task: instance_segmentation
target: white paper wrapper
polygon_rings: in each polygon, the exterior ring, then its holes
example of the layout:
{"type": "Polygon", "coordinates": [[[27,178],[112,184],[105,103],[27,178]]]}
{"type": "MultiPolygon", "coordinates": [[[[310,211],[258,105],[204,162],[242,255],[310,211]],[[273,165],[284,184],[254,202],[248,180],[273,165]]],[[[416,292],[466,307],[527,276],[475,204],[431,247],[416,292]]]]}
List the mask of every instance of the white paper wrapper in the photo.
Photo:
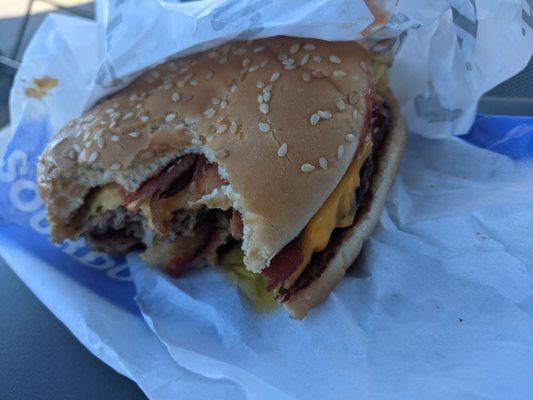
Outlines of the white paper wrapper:
{"type": "MultiPolygon", "coordinates": [[[[92,252],[81,240],[56,246],[48,245],[45,213],[34,183],[36,159],[50,135],[101,97],[122,87],[140,71],[165,58],[203,49],[234,38],[257,38],[282,34],[336,40],[357,39],[374,18],[362,1],[205,1],[185,3],[158,0],[134,0],[126,2],[98,2],[98,23],[59,15],[49,17],[39,29],[26,53],[11,96],[12,135],[0,171],[0,202],[4,224],[0,226],[0,253],[25,282],[95,355],[138,383],[150,398],[353,398],[414,399],[529,398],[533,393],[533,307],[532,284],[533,252],[529,237],[533,224],[533,166],[449,137],[466,132],[473,121],[477,99],[488,89],[524,68],[533,51],[532,8],[527,1],[413,1],[385,2],[389,22],[372,36],[391,39],[397,54],[390,78],[409,128],[418,134],[411,136],[400,171],[379,225],[360,257],[336,291],[303,321],[291,321],[283,310],[258,315],[236,289],[215,267],[192,273],[174,281],[140,263],[134,254],[126,260],[92,252]],[[27,97],[24,91],[45,75],[59,80],[41,100],[27,97]]],[[[527,122],[502,137],[499,146],[533,134],[532,122],[527,122]]],[[[533,154],[533,145],[521,143],[524,154],[533,154]]]]}

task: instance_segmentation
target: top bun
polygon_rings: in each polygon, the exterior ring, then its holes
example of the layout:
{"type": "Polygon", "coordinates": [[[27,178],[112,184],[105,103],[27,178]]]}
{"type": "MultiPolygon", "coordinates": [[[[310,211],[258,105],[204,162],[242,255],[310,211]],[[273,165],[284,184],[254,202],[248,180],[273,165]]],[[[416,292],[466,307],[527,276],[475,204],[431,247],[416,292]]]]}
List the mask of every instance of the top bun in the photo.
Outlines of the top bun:
{"type": "Polygon", "coordinates": [[[210,207],[236,208],[243,216],[245,263],[249,269],[258,272],[290,241],[298,235],[336,187],[354,157],[370,104],[364,98],[374,85],[368,54],[356,42],[330,42],[300,38],[276,37],[262,40],[233,42],[206,52],[165,62],[143,73],[129,86],[70,123],[53,137],[40,158],[38,176],[42,196],[47,207],[53,241],[60,241],[77,234],[71,220],[91,188],[115,182],[131,193],[178,155],[199,152],[218,165],[220,174],[230,183],[201,200],[210,207]]]}

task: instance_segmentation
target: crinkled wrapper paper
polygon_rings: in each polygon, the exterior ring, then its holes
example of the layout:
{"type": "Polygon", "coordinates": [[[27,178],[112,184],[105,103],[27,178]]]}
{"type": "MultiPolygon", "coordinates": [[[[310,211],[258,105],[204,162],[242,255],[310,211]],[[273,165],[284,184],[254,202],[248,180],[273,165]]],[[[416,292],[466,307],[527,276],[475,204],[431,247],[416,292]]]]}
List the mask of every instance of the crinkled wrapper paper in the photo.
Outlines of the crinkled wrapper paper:
{"type": "Polygon", "coordinates": [[[81,239],[54,245],[49,242],[44,209],[35,184],[35,163],[49,136],[103,97],[127,84],[140,71],[163,59],[202,50],[235,38],[252,39],[282,34],[331,40],[356,39],[375,20],[365,2],[333,0],[280,1],[200,1],[183,3],[159,0],[134,0],[126,2],[97,2],[97,22],[59,15],[49,16],[37,32],[25,55],[11,95],[11,134],[3,136],[5,153],[0,171],[0,254],[16,273],[89,350],[119,372],[134,380],[151,399],[307,399],[311,398],[362,399],[520,399],[533,398],[533,166],[533,123],[531,118],[478,117],[472,131],[465,137],[455,137],[468,131],[475,117],[476,104],[481,94],[524,68],[533,51],[532,1],[494,0],[402,1],[380,4],[387,14],[386,26],[369,27],[372,33],[365,43],[375,51],[394,51],[396,58],[390,74],[393,88],[410,131],[405,156],[377,228],[338,288],[302,321],[291,320],[282,307],[270,313],[257,313],[234,285],[215,267],[193,271],[174,281],[141,263],[136,255],[112,257],[91,251],[81,239]]]}

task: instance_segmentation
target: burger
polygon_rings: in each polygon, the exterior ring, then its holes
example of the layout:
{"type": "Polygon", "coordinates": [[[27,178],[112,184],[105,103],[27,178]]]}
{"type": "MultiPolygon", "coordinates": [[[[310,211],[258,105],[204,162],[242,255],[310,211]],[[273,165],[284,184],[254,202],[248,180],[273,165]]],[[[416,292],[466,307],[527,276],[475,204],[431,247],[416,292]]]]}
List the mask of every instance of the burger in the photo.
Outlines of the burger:
{"type": "Polygon", "coordinates": [[[82,236],[94,250],[116,255],[140,250],[142,260],[176,278],[196,267],[221,265],[228,252],[265,294],[284,304],[293,318],[302,318],[338,285],[377,223],[399,163],[406,136],[395,101],[388,88],[385,68],[356,42],[334,42],[288,37],[277,37],[260,40],[232,42],[205,52],[167,61],[142,73],[126,88],[104,100],[54,135],[39,158],[37,180],[46,209],[53,242],[82,236]]]}

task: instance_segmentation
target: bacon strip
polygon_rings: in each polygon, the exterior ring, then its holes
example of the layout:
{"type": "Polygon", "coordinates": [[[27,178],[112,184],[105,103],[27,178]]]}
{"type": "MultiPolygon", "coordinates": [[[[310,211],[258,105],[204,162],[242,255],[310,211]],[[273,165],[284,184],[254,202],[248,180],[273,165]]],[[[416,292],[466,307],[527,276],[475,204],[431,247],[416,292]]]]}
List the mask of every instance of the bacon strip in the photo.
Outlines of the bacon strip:
{"type": "Polygon", "coordinates": [[[184,267],[192,260],[185,258],[181,258],[176,260],[165,269],[165,272],[169,275],[175,278],[176,278],[180,277],[184,269],[184,267]]]}
{"type": "Polygon", "coordinates": [[[243,236],[243,224],[242,217],[239,211],[235,210],[233,210],[230,223],[230,232],[231,234],[235,239],[242,240],[243,236]]]}
{"type": "Polygon", "coordinates": [[[269,266],[263,269],[261,273],[265,276],[267,283],[266,290],[270,292],[294,273],[303,260],[303,255],[301,245],[301,241],[299,237],[296,237],[283,248],[271,261],[269,266]]]}
{"type": "Polygon", "coordinates": [[[143,201],[153,196],[157,192],[166,190],[182,175],[190,169],[197,160],[198,156],[194,154],[188,154],[179,158],[171,165],[158,175],[148,180],[135,192],[125,196],[125,203],[127,204],[132,202],[138,200],[139,204],[143,201]]]}
{"type": "Polygon", "coordinates": [[[203,156],[198,161],[196,165],[195,173],[193,178],[196,183],[196,189],[199,195],[205,195],[211,193],[215,189],[223,185],[227,185],[228,181],[220,177],[217,166],[208,162],[203,156]]]}
{"type": "Polygon", "coordinates": [[[158,232],[165,236],[168,234],[168,224],[163,223],[160,210],[158,204],[159,200],[159,196],[154,195],[150,200],[149,204],[152,218],[152,222],[156,228],[158,232]]]}

